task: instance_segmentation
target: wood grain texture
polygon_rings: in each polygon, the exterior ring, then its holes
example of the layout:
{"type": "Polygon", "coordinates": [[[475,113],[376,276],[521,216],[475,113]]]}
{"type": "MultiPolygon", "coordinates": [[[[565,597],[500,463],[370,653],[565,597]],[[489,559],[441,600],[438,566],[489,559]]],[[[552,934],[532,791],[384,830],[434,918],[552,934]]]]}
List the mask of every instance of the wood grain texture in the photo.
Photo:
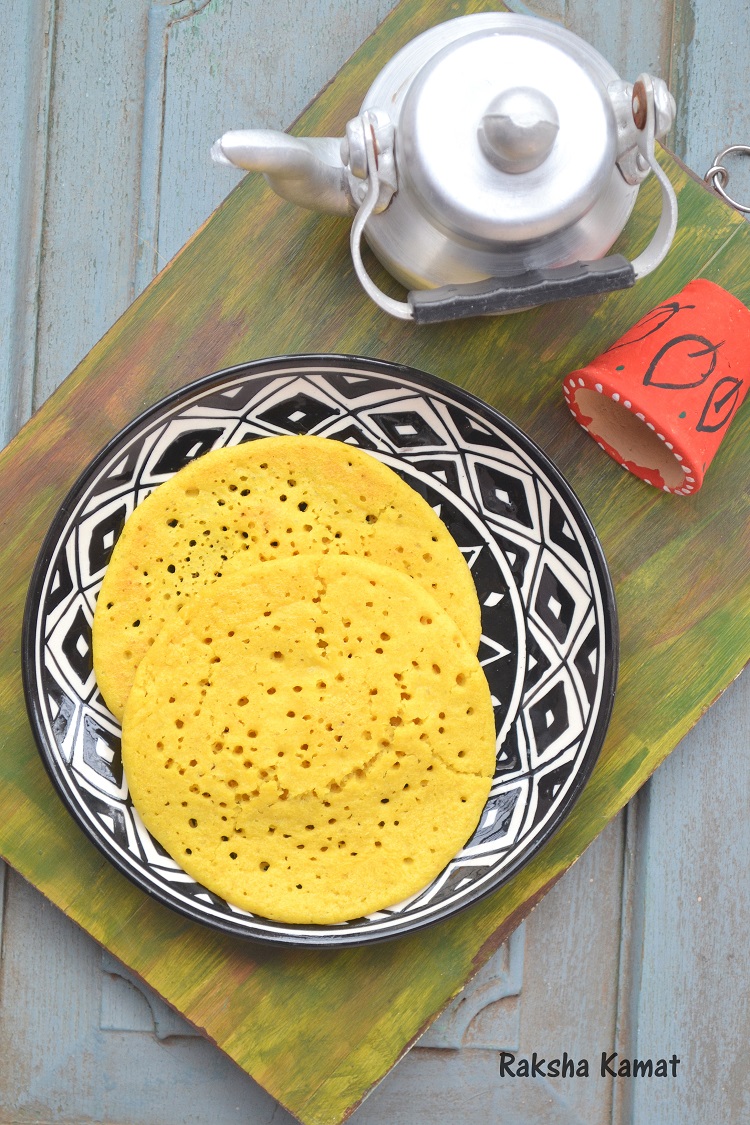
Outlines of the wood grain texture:
{"type": "Polygon", "coordinates": [[[138,214],[139,154],[141,146],[143,69],[144,61],[138,44],[145,31],[146,8],[142,0],[107,6],[106,19],[92,19],[86,0],[74,0],[56,6],[51,31],[55,78],[50,87],[46,155],[44,221],[40,249],[43,266],[39,276],[38,325],[32,406],[37,408],[112,322],[112,310],[123,311],[133,298],[134,232],[138,214]],[[79,63],[84,56],[95,60],[97,81],[90,89],[79,63]],[[111,239],[110,232],[125,230],[126,235],[111,239]],[[70,275],[71,262],[76,262],[75,278],[70,275]],[[82,240],[87,251],[80,253],[82,240]]]}
{"type": "Polygon", "coordinates": [[[5,264],[6,282],[0,289],[0,444],[4,444],[29,417],[35,375],[39,285],[41,265],[41,235],[46,176],[49,107],[52,66],[52,24],[53,2],[30,5],[21,0],[7,4],[4,12],[5,22],[16,30],[0,39],[0,65],[4,74],[14,73],[15,81],[5,100],[0,122],[0,144],[5,154],[23,154],[23,159],[3,160],[2,177],[3,216],[0,222],[0,259],[5,264]]]}
{"type": "MultiPolygon", "coordinates": [[[[3,1003],[16,1020],[30,1006],[38,1011],[40,1021],[55,1028],[55,1036],[27,1036],[19,1029],[14,1040],[13,1018],[5,1018],[0,1033],[0,1088],[3,1092],[0,1121],[17,1125],[46,1125],[51,1122],[79,1125],[90,1122],[130,1125],[158,1122],[186,1125],[292,1125],[294,1119],[205,1039],[172,1034],[153,1045],[149,1035],[116,1029],[100,1030],[112,1014],[111,993],[107,1005],[104,994],[112,980],[101,972],[101,949],[19,876],[10,871],[3,973],[3,1003]],[[124,1098],[117,1079],[124,1057],[128,1059],[129,1096],[124,1098]]],[[[144,996],[118,978],[130,996],[119,1000],[118,1012],[129,1002],[144,1025],[150,1014],[144,996]]]]}
{"type": "MultiPolygon", "coordinates": [[[[707,504],[684,526],[685,509],[671,508],[671,526],[660,536],[665,499],[633,489],[633,483],[606,464],[572,424],[563,423],[556,385],[566,366],[581,362],[584,348],[592,354],[654,301],[674,289],[736,233],[736,223],[718,208],[715,231],[702,231],[706,200],[686,183],[683,203],[693,214],[678,267],[635,308],[642,291],[607,301],[605,307],[573,310],[566,330],[579,334],[566,352],[558,337],[562,327],[546,314],[528,314],[511,324],[462,327],[455,342],[442,330],[431,340],[377,321],[354,286],[346,262],[345,229],[336,222],[303,217],[269,199],[258,185],[244,185],[207,230],[186,253],[93,354],[49,410],[21,438],[5,463],[39,471],[39,491],[30,514],[29,540],[8,579],[17,613],[18,595],[45,524],[70,478],[102,440],[144,401],[224,361],[281,349],[290,335],[297,347],[344,346],[419,363],[473,388],[498,405],[513,405],[512,414],[550,448],[558,443],[561,462],[571,476],[579,459],[588,459],[579,488],[601,529],[607,525],[608,495],[620,485],[617,502],[642,541],[632,546],[608,526],[622,586],[638,575],[643,589],[632,594],[628,612],[636,612],[643,590],[661,593],[671,565],[668,547],[677,533],[688,548],[698,533],[711,533],[712,509],[707,504]],[[264,279],[255,292],[232,254],[235,231],[249,240],[258,217],[269,224],[257,237],[255,253],[302,261],[301,293],[294,296],[294,327],[268,319],[268,298],[285,298],[290,275],[264,279]],[[98,433],[79,435],[55,468],[54,481],[39,466],[47,435],[75,434],[86,381],[96,371],[106,416],[93,421],[98,433]],[[535,332],[546,353],[534,398],[520,390],[526,366],[536,363],[535,332]],[[170,303],[192,310],[206,293],[214,302],[193,327],[183,314],[172,317],[170,303]],[[224,251],[224,260],[202,265],[205,246],[224,251]],[[497,356],[504,357],[506,383],[497,385],[497,356]],[[316,332],[303,328],[311,312],[320,321],[316,332]],[[514,339],[524,323],[530,339],[514,339]],[[469,363],[486,370],[468,377],[469,363]],[[200,347],[189,357],[186,348],[197,339],[200,347]],[[607,479],[600,486],[593,481],[598,471],[607,479]],[[327,250],[335,260],[320,263],[327,250]]],[[[540,887],[573,856],[599,823],[604,823],[612,808],[590,806],[578,832],[544,858],[518,900],[509,892],[475,912],[478,934],[453,932],[440,942],[434,939],[331,965],[260,955],[250,963],[246,947],[236,948],[180,926],[107,871],[70,826],[47,792],[27,738],[8,733],[19,719],[16,666],[4,666],[2,689],[10,724],[3,731],[5,750],[18,748],[2,812],[11,811],[7,847],[58,900],[112,946],[130,951],[137,924],[145,925],[133,962],[169,995],[176,996],[262,1078],[285,1082],[308,1120],[334,1120],[387,1060],[396,1056],[415,1017],[426,1020],[480,959],[477,944],[535,886],[540,887]],[[326,988],[339,1017],[359,1045],[349,1058],[322,1036],[312,1003],[326,988]],[[203,974],[203,988],[176,986],[163,955],[168,936],[185,940],[185,960],[203,974]],[[288,1054],[274,1005],[296,999],[302,985],[311,1006],[288,1054]],[[356,963],[369,980],[372,1028],[363,1028],[361,1008],[338,977],[356,963]],[[413,958],[451,975],[452,983],[429,981],[427,994],[416,999],[413,958]],[[310,1068],[291,1076],[280,1065],[291,1054],[297,1065],[312,1042],[310,1068]],[[262,993],[260,1029],[248,1026],[247,1011],[262,993]],[[102,917],[93,920],[88,912],[101,893],[102,917]],[[81,865],[72,883],[69,868],[77,848],[81,865]],[[230,998],[226,979],[234,972],[239,994],[230,998]],[[87,901],[86,879],[91,873],[95,895],[87,901]],[[62,856],[53,856],[55,837],[63,841],[62,856]],[[232,1023],[245,1009],[237,1034],[231,1035],[232,1023]],[[329,1086],[308,1094],[329,1073],[329,1086]],[[273,997],[264,993],[273,976],[273,997]]],[[[674,603],[655,625],[638,617],[630,634],[629,667],[633,667],[640,641],[654,636],[680,658],[689,634],[675,636],[674,603]]],[[[617,799],[640,781],[672,744],[675,731],[692,720],[689,712],[656,733],[661,737],[630,770],[617,799]]],[[[687,701],[694,715],[716,684],[709,680],[675,688],[674,711],[687,701]]],[[[23,503],[36,492],[36,481],[30,480],[5,525],[17,530],[23,503]]],[[[329,100],[328,112],[338,129],[345,118],[329,100]]],[[[410,23],[395,23],[408,39],[416,26],[413,10],[410,23]]],[[[715,550],[714,562],[724,563],[733,543],[715,550]]],[[[2,484],[14,485],[23,474],[6,469],[2,484]]],[[[706,607],[716,620],[723,592],[706,607]]],[[[15,646],[16,633],[9,632],[6,650],[15,646]]],[[[731,263],[718,275],[727,284],[731,263]]]]}
{"type": "Polygon", "coordinates": [[[717,1121],[750,1124],[750,1089],[744,1049],[750,1035],[750,1010],[747,1003],[747,933],[750,926],[750,899],[747,888],[750,848],[746,811],[750,802],[750,774],[745,763],[750,740],[750,709],[747,705],[747,684],[741,681],[731,686],[721,704],[689,735],[651,782],[644,804],[638,844],[642,857],[642,907],[636,1047],[638,1057],[658,1057],[673,1050],[681,1060],[679,1080],[668,1088],[643,1089],[637,1082],[631,1092],[634,1121],[653,1119],[671,1125],[680,1121],[695,1125],[706,1119],[708,1106],[717,1121]],[[735,993],[735,1004],[723,1003],[717,1013],[714,997],[735,993]],[[692,857],[689,869],[674,860],[683,854],[692,857]],[[746,768],[730,768],[735,755],[746,768]]]}

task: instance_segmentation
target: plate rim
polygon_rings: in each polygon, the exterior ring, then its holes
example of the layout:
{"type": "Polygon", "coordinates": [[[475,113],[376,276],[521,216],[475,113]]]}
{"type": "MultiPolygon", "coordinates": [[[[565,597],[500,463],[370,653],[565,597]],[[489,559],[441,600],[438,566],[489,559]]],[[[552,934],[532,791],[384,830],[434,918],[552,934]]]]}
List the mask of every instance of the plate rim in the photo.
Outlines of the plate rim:
{"type": "Polygon", "coordinates": [[[24,699],[34,739],[47,774],[71,819],[118,873],[159,904],[198,924],[229,936],[274,947],[319,948],[359,947],[405,937],[446,921],[471,908],[507,884],[549,843],[566,821],[585,788],[600,757],[613,710],[619,671],[619,624],[613,583],[599,537],[579,496],[549,455],[509,417],[465,388],[415,367],[361,354],[302,352],[251,360],[207,373],[159,398],[118,430],[78,474],[55,512],[38,553],[27,590],[22,627],[21,664],[24,699]],[[68,793],[68,782],[50,749],[44,732],[34,665],[35,625],[41,605],[42,586],[65,523],[91,477],[118,446],[159,415],[202,390],[245,374],[258,376],[290,363],[298,363],[301,370],[320,364],[358,369],[369,375],[406,376],[410,381],[445,395],[503,430],[506,426],[523,450],[536,462],[540,462],[554,484],[574,508],[589,549],[602,600],[604,673],[600,701],[584,760],[558,810],[553,825],[523,848],[515,860],[479,889],[471,900],[451,907],[449,903],[428,918],[404,919],[402,925],[384,933],[332,932],[308,930],[303,934],[272,932],[251,933],[226,919],[202,917],[153,886],[134,868],[126,868],[104,838],[90,830],[68,793]]]}

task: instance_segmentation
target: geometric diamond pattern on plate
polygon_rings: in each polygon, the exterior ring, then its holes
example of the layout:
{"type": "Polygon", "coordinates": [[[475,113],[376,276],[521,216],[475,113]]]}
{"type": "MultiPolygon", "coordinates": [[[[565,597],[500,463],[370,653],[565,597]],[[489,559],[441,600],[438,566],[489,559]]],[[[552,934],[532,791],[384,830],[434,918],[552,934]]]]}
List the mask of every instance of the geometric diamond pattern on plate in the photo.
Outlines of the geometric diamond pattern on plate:
{"type": "Polygon", "coordinates": [[[433,907],[437,906],[453,898],[453,896],[475,881],[477,874],[476,867],[472,865],[470,861],[462,863],[458,858],[447,870],[439,881],[439,889],[435,895],[429,889],[425,896],[433,907]]]}
{"type": "Polygon", "coordinates": [[[529,702],[524,701],[524,711],[530,746],[530,765],[533,770],[559,756],[580,736],[583,729],[583,718],[579,702],[568,671],[562,666],[551,682],[546,683],[537,696],[529,702]]]}
{"type": "Polygon", "coordinates": [[[544,564],[537,587],[534,609],[536,616],[542,620],[559,643],[565,642],[573,622],[575,610],[575,600],[549,566],[544,564]]]}
{"type": "Polygon", "coordinates": [[[88,786],[108,798],[124,800],[127,794],[127,785],[124,781],[120,745],[120,732],[116,726],[99,718],[86,709],[83,714],[83,720],[79,727],[73,759],[74,768],[88,786]]]}
{"type": "Polygon", "coordinates": [[[143,475],[144,481],[173,474],[198,457],[223,444],[219,439],[223,438],[228,427],[221,425],[210,426],[206,423],[202,424],[192,421],[173,422],[162,437],[150,457],[143,475]]]}
{"type": "Polygon", "coordinates": [[[576,634],[591,603],[591,596],[580,584],[557,556],[545,549],[535,581],[531,604],[535,623],[542,627],[562,651],[566,651],[576,634]]]}
{"type": "Polygon", "coordinates": [[[599,676],[600,633],[593,611],[590,615],[590,628],[581,629],[581,640],[572,654],[574,667],[580,678],[589,706],[593,704],[595,698],[599,676]]]}
{"type": "Polygon", "coordinates": [[[138,855],[137,849],[129,811],[124,804],[87,794],[86,801],[87,807],[92,810],[96,817],[103,825],[107,832],[122,849],[138,855]]]}
{"type": "Polygon", "coordinates": [[[553,663],[557,664],[560,660],[556,653],[545,651],[542,638],[537,639],[537,635],[532,622],[528,622],[526,641],[527,647],[527,670],[525,680],[525,687],[527,691],[531,689],[545,677],[553,663]]]}
{"type": "Polygon", "coordinates": [[[386,434],[395,449],[408,449],[446,445],[446,439],[438,433],[439,421],[431,411],[432,424],[424,414],[414,409],[384,412],[374,411],[369,413],[369,420],[377,425],[386,434]]]}
{"type": "Polygon", "coordinates": [[[413,463],[419,470],[432,476],[448,487],[452,493],[470,500],[470,495],[468,491],[468,484],[459,458],[450,458],[423,458],[414,459],[413,463]],[[463,480],[464,484],[463,489],[461,485],[463,480]]]}
{"type": "Polygon", "coordinates": [[[62,604],[74,588],[74,584],[70,564],[72,560],[67,557],[69,552],[58,551],[55,561],[46,601],[49,613],[62,604]]]}
{"type": "Polygon", "coordinates": [[[370,395],[386,393],[390,396],[396,396],[401,392],[398,384],[375,377],[351,374],[349,375],[338,373],[324,378],[329,387],[337,396],[352,400],[358,400],[370,395]]]}
{"type": "Polygon", "coordinates": [[[508,638],[508,647],[490,637],[483,635],[480,642],[478,658],[489,687],[496,713],[496,720],[504,719],[508,712],[508,708],[513,695],[518,670],[517,665],[518,655],[516,627],[508,638]]]}
{"type": "Polygon", "coordinates": [[[341,413],[339,408],[310,395],[302,390],[298,391],[282,398],[271,406],[257,413],[258,420],[292,434],[303,434],[313,431],[325,421],[333,416],[341,413]]]}
{"type": "Polygon", "coordinates": [[[556,499],[543,489],[542,508],[547,510],[547,540],[557,546],[566,554],[573,557],[582,570],[586,570],[586,562],[581,545],[571,526],[569,519],[556,499]]]}
{"type": "Polygon", "coordinates": [[[475,446],[490,446],[495,452],[499,449],[511,451],[511,446],[506,444],[498,434],[458,406],[451,404],[444,404],[448,411],[461,439],[461,444],[466,447],[475,446]]]}
{"type": "Polygon", "coordinates": [[[115,545],[121,533],[126,519],[132,509],[131,503],[122,496],[103,506],[91,516],[81,521],[79,528],[79,556],[82,572],[81,578],[84,586],[101,577],[109,561],[115,545]]]}
{"type": "Polygon", "coordinates": [[[526,805],[525,798],[528,784],[525,782],[491,792],[488,799],[477,827],[470,840],[463,850],[463,857],[496,848],[508,847],[515,843],[522,821],[526,805]]]}
{"type": "Polygon", "coordinates": [[[475,461],[473,466],[480,497],[485,511],[504,520],[512,521],[530,529],[537,527],[537,518],[536,501],[531,477],[527,474],[517,475],[505,467],[475,461]]]}
{"type": "Polygon", "coordinates": [[[91,495],[95,497],[103,496],[110,492],[117,493],[123,490],[130,482],[136,471],[139,452],[137,447],[129,450],[120,457],[107,473],[105,473],[92,490],[91,495]]]}
{"type": "Polygon", "coordinates": [[[330,439],[337,440],[343,443],[353,445],[365,450],[373,452],[380,448],[387,449],[384,443],[380,445],[359,426],[349,419],[335,420],[331,426],[319,431],[319,435],[330,439]]]}
{"type": "Polygon", "coordinates": [[[72,693],[86,700],[94,687],[93,665],[91,641],[91,616],[84,598],[80,594],[70,605],[53,629],[48,640],[49,649],[72,693]]]}
{"type": "Polygon", "coordinates": [[[494,537],[503,554],[517,588],[524,602],[528,600],[529,587],[539,548],[530,540],[523,540],[519,537],[512,537],[495,532],[494,537]]]}
{"type": "Polygon", "coordinates": [[[519,729],[520,723],[514,723],[498,747],[496,758],[495,777],[503,777],[508,774],[513,774],[521,772],[527,768],[525,756],[519,743],[519,729]]]}
{"type": "Polygon", "coordinates": [[[207,395],[202,395],[198,401],[198,408],[210,412],[214,410],[218,413],[240,416],[250,403],[273,377],[268,377],[250,380],[244,380],[207,395]]]}
{"type": "Polygon", "coordinates": [[[547,817],[553,806],[561,796],[561,792],[575,771],[576,765],[575,758],[558,765],[553,765],[548,771],[537,774],[534,780],[534,785],[536,793],[536,805],[532,824],[525,825],[524,831],[529,831],[547,817]]]}
{"type": "Polygon", "coordinates": [[[47,711],[56,745],[64,761],[68,764],[72,757],[74,744],[75,722],[80,705],[64,688],[59,685],[50,673],[49,668],[45,667],[42,674],[42,689],[47,711]]]}

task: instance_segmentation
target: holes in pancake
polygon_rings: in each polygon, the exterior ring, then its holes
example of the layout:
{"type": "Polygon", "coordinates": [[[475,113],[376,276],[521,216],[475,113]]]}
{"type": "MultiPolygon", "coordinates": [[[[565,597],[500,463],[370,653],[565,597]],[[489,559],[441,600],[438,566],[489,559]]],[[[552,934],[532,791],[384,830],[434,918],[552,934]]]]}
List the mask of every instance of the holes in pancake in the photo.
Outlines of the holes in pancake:
{"type": "Polygon", "coordinates": [[[259,869],[262,871],[268,871],[270,867],[270,863],[264,860],[259,863],[259,869]]]}
{"type": "Polygon", "coordinates": [[[423,625],[431,625],[433,619],[428,615],[421,615],[420,618],[420,623],[423,625]]]}
{"type": "Polygon", "coordinates": [[[188,822],[190,827],[194,828],[198,825],[197,819],[194,818],[190,818],[188,822]]]}

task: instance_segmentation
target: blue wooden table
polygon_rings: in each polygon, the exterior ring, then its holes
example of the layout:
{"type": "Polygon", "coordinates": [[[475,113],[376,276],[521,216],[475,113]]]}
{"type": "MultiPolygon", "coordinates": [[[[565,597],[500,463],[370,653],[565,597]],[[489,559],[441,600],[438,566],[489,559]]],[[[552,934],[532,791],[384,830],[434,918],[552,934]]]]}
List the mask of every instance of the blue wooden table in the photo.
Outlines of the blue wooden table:
{"type": "MultiPolygon", "coordinates": [[[[703,1125],[704,1121],[750,1124],[750,1081],[745,1053],[750,1031],[747,1001],[750,838],[750,682],[739,681],[725,694],[619,818],[611,825],[355,1115],[357,1125],[445,1125],[501,1122],[516,1125],[703,1125]],[[501,1074],[502,1050],[598,1060],[602,1052],[681,1059],[674,1081],[564,1078],[516,1081],[501,1074]]],[[[390,0],[284,0],[265,5],[228,0],[121,0],[116,4],[79,0],[4,0],[2,149],[4,186],[0,241],[6,281],[0,289],[0,426],[7,441],[228,192],[237,177],[207,160],[210,142],[229,126],[288,124],[392,6],[390,0]]],[[[271,1098],[10,870],[0,873],[0,1122],[243,1123],[262,1125],[293,1120],[271,1098]]],[[[643,69],[665,77],[679,102],[671,148],[701,174],[724,144],[749,142],[750,4],[721,7],[711,0],[530,0],[534,13],[558,20],[588,39],[631,81],[643,69]]],[[[732,190],[750,201],[750,174],[739,164],[732,166],[732,190]]]]}

